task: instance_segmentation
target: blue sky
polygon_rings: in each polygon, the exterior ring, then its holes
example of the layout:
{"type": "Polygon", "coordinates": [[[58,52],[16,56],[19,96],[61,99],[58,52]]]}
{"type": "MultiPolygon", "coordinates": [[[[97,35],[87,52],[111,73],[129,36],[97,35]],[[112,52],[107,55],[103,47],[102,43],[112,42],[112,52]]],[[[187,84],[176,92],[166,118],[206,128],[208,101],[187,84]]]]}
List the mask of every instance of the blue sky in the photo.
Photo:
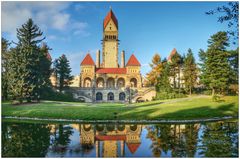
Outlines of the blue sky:
{"type": "MultiPolygon", "coordinates": [[[[122,50],[125,50],[126,56],[126,62],[132,53],[134,53],[142,65],[141,71],[144,76],[150,69],[149,64],[154,54],[159,53],[162,58],[167,57],[174,47],[181,54],[186,54],[188,47],[192,49],[196,59],[198,60],[198,52],[200,48],[207,50],[207,41],[215,32],[227,30],[227,24],[217,22],[217,15],[211,16],[206,15],[205,12],[220,6],[228,4],[225,2],[2,2],[2,36],[10,40],[16,41],[16,28],[20,27],[30,16],[40,27],[46,37],[46,42],[52,49],[50,53],[53,59],[54,59],[65,53],[70,61],[72,69],[72,74],[76,75],[80,73],[80,63],[89,50],[94,60],[97,48],[102,50],[101,41],[103,28],[103,19],[107,14],[111,6],[118,20],[119,26],[119,37],[120,41],[119,50],[119,55],[122,50]]],[[[231,44],[230,49],[234,49],[238,46],[231,44]]]]}

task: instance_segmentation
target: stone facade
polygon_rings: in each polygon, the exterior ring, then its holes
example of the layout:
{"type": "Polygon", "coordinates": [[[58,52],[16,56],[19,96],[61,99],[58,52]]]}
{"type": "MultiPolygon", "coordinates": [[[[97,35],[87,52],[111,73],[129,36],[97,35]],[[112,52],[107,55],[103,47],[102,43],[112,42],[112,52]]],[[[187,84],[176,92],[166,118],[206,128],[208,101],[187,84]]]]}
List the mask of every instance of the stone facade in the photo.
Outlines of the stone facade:
{"type": "Polygon", "coordinates": [[[137,90],[142,88],[142,77],[140,72],[141,66],[140,62],[137,59],[134,54],[131,55],[126,65],[125,64],[125,52],[123,51],[121,52],[120,65],[118,60],[118,47],[119,43],[118,36],[118,22],[112,10],[110,10],[104,20],[103,30],[102,49],[102,57],[99,49],[96,53],[96,61],[95,63],[91,56],[89,52],[80,64],[81,70],[79,78],[79,82],[75,82],[73,86],[75,89],[75,97],[79,99],[87,101],[102,102],[123,102],[127,101],[127,96],[129,89],[133,90],[137,90]],[[79,83],[79,87],[76,86],[77,83],[79,83]]]}

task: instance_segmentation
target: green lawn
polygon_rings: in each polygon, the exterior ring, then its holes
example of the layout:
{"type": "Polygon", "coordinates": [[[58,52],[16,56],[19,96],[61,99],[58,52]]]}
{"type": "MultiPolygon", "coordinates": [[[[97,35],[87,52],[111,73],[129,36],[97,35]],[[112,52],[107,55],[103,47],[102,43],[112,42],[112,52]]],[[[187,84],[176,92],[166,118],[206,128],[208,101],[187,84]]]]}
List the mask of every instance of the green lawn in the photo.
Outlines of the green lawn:
{"type": "Polygon", "coordinates": [[[106,103],[96,104],[86,103],[64,102],[46,101],[36,104],[14,105],[9,104],[11,103],[2,103],[2,116],[14,116],[29,117],[52,118],[74,119],[93,120],[97,119],[100,120],[107,120],[115,119],[114,114],[116,111],[118,114],[118,119],[134,119],[138,120],[165,119],[200,119],[216,117],[231,116],[238,116],[238,96],[227,96],[223,98],[221,102],[212,102],[211,97],[205,96],[194,96],[192,97],[179,99],[165,100],[154,101],[142,103],[138,103],[129,105],[112,103],[106,103]]]}

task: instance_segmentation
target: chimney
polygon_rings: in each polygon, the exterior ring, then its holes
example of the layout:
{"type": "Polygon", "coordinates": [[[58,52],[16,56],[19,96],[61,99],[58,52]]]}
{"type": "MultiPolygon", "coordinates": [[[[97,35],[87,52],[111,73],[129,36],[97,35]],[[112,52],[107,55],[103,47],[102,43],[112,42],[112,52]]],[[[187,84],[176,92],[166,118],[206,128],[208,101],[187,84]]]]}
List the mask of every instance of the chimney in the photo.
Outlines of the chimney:
{"type": "Polygon", "coordinates": [[[99,68],[100,66],[100,50],[97,50],[96,55],[96,68],[99,68]]]}
{"type": "Polygon", "coordinates": [[[124,68],[125,66],[125,53],[124,49],[121,53],[121,68],[124,68]]]}

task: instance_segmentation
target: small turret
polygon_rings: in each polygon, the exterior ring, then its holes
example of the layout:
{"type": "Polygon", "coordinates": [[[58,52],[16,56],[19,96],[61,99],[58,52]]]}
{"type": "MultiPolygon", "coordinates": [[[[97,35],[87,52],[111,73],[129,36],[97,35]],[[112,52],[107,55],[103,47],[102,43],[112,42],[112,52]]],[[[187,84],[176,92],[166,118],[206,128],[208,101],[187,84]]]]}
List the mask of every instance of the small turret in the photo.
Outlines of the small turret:
{"type": "Polygon", "coordinates": [[[124,49],[121,53],[121,68],[124,68],[125,66],[125,53],[124,49]]]}
{"type": "Polygon", "coordinates": [[[96,55],[96,68],[100,68],[100,50],[97,50],[96,55]]]}

